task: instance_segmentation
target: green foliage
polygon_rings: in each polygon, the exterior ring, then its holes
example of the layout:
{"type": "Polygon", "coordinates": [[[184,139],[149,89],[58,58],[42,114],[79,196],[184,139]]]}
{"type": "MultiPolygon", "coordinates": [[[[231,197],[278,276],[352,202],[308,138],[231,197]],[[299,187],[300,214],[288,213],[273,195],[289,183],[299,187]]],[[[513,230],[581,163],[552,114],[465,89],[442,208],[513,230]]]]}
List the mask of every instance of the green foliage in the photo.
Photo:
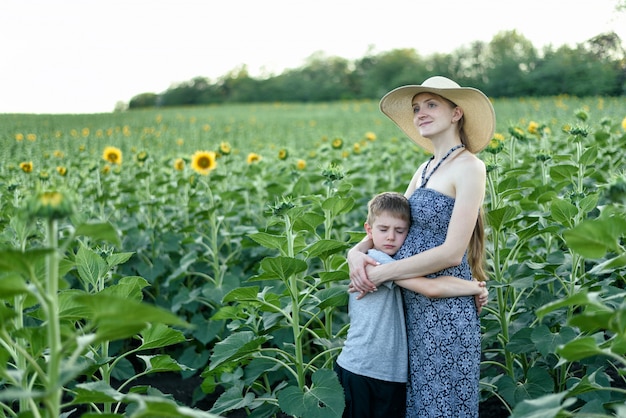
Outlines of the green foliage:
{"type": "Polygon", "coordinates": [[[234,289],[221,300],[225,304],[216,314],[217,319],[229,319],[229,327],[233,333],[223,342],[216,344],[208,369],[202,375],[207,381],[223,381],[228,389],[213,408],[213,412],[222,413],[235,408],[245,408],[251,412],[259,408],[278,408],[289,415],[305,417],[341,417],[344,407],[343,391],[332,368],[332,361],[340,345],[334,342],[346,329],[335,329],[339,307],[347,305],[346,286],[338,284],[347,278],[344,254],[349,244],[331,238],[336,220],[352,209],[353,201],[349,195],[350,187],[336,185],[344,175],[335,166],[324,170],[327,188],[324,195],[305,196],[301,199],[284,200],[273,205],[267,228],[278,229],[275,233],[260,232],[249,237],[259,244],[275,251],[279,255],[265,257],[260,264],[260,273],[247,281],[264,283],[263,289],[255,285],[234,289]],[[264,369],[259,369],[259,362],[265,365],[264,369]]]}
{"type": "MultiPolygon", "coordinates": [[[[361,238],[367,200],[382,190],[403,191],[425,154],[403,137],[394,125],[383,119],[374,100],[332,103],[231,105],[167,109],[106,115],[0,115],[0,188],[0,316],[2,320],[0,358],[2,415],[11,416],[9,404],[25,412],[48,407],[61,389],[63,411],[91,409],[91,414],[148,416],[158,409],[173,416],[206,416],[190,407],[224,390],[211,411],[217,415],[241,409],[253,416],[339,414],[342,396],[330,367],[347,331],[345,250],[361,238]],[[194,390],[184,407],[170,395],[140,384],[139,378],[166,371],[203,377],[203,384],[194,390]],[[28,221],[22,208],[41,209],[31,197],[45,197],[43,203],[61,202],[38,191],[74,191],[69,221],[52,205],[37,213],[57,222],[55,227],[38,217],[28,221]],[[206,176],[193,171],[193,154],[200,149],[217,153],[216,166],[206,176]],[[102,159],[105,146],[117,146],[123,157],[120,166],[102,159]]],[[[487,211],[491,300],[481,319],[483,328],[482,399],[499,402],[511,415],[522,416],[532,411],[540,416],[599,416],[623,413],[624,391],[624,249],[626,185],[622,162],[626,109],[622,100],[610,98],[584,99],[556,98],[494,99],[498,122],[494,143],[480,155],[488,167],[487,211]]]]}
{"type": "MultiPolygon", "coordinates": [[[[131,257],[131,253],[100,254],[83,244],[85,240],[102,243],[103,238],[119,244],[117,232],[110,223],[81,224],[59,245],[59,222],[65,222],[59,211],[45,211],[29,203],[25,211],[38,216],[44,214],[43,247],[22,251],[8,249],[0,251],[0,294],[2,317],[0,324],[0,355],[3,361],[1,366],[0,415],[13,411],[38,417],[58,417],[70,407],[99,404],[93,408],[99,412],[111,412],[114,405],[138,403],[141,407],[126,416],[140,416],[157,402],[144,397],[123,395],[109,386],[112,374],[128,354],[169,346],[186,340],[181,332],[167,326],[186,326],[185,322],[166,310],[142,302],[142,290],[148,283],[141,277],[113,277],[114,270],[131,257]],[[139,348],[115,356],[109,350],[111,342],[133,337],[141,341],[139,348]],[[90,388],[91,396],[84,396],[74,390],[76,381],[90,382],[77,385],[90,388]],[[77,284],[72,288],[68,287],[63,276],[76,271],[77,284]]],[[[164,371],[179,371],[183,368],[168,355],[144,356],[145,369],[125,382],[120,389],[141,375],[164,371]]],[[[62,196],[54,201],[63,202],[68,197],[62,196]]],[[[23,217],[14,217],[16,224],[23,217]]],[[[159,398],[158,403],[162,405],[166,402],[159,398]]],[[[174,416],[203,416],[179,414],[174,416]]],[[[178,408],[170,402],[170,408],[178,408]]]]}

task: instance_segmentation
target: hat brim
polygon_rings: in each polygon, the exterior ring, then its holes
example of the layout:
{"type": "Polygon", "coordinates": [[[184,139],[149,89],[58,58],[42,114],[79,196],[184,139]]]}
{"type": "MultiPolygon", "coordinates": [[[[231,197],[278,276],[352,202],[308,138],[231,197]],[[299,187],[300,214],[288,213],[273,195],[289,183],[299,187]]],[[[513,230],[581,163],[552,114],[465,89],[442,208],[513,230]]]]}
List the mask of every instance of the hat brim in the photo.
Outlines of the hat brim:
{"type": "Polygon", "coordinates": [[[495,132],[495,112],[492,104],[488,97],[479,90],[470,87],[448,88],[436,88],[419,85],[407,85],[395,89],[386,94],[380,101],[380,109],[387,116],[418,145],[430,152],[435,151],[431,140],[421,135],[413,122],[412,100],[415,95],[426,92],[436,94],[453,102],[463,110],[464,118],[464,128],[468,141],[465,145],[470,152],[477,153],[486,147],[492,139],[495,132]]]}

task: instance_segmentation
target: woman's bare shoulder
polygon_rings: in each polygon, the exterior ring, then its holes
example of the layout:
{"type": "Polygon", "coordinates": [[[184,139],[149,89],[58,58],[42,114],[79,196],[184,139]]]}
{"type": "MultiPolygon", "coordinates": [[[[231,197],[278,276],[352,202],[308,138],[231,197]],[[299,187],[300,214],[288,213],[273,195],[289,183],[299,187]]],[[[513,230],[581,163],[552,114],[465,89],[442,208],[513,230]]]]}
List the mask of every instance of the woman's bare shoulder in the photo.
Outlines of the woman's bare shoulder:
{"type": "Polygon", "coordinates": [[[473,172],[475,171],[484,172],[486,168],[485,164],[479,157],[474,154],[470,152],[463,152],[455,159],[456,165],[460,170],[465,171],[469,171],[473,172]]]}

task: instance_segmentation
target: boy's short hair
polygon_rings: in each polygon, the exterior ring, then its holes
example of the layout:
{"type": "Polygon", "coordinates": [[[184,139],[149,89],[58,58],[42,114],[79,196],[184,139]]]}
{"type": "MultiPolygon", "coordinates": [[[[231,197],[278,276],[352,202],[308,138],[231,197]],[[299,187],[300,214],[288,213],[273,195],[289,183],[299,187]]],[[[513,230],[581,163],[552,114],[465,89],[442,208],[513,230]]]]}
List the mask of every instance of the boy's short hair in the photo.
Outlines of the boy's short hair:
{"type": "Polygon", "coordinates": [[[406,197],[402,194],[395,192],[383,192],[373,197],[368,203],[368,208],[367,223],[372,225],[377,217],[384,212],[388,212],[395,217],[410,223],[411,217],[411,212],[409,203],[406,197]]]}

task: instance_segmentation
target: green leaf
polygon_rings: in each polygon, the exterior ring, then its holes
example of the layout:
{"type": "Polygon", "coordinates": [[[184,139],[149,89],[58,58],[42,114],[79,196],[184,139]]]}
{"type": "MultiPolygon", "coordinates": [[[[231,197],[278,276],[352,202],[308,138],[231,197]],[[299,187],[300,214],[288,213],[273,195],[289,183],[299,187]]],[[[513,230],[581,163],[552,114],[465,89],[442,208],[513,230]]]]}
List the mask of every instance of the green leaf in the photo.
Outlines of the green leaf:
{"type": "Polygon", "coordinates": [[[184,334],[181,331],[173,329],[161,323],[157,323],[148,327],[140,333],[141,344],[138,348],[138,350],[145,350],[164,347],[179,343],[186,341],[184,334]]]}
{"type": "Polygon", "coordinates": [[[210,413],[184,406],[178,405],[173,399],[169,399],[163,396],[163,394],[153,389],[154,396],[147,396],[131,393],[127,394],[124,398],[124,402],[133,403],[126,411],[125,415],[129,418],[152,418],[156,417],[161,418],[220,418],[220,417],[210,413]]]}
{"type": "Polygon", "coordinates": [[[353,198],[348,197],[332,196],[324,201],[322,204],[322,209],[326,211],[330,211],[333,218],[341,214],[349,212],[353,207],[355,202],[353,198]]]}
{"type": "Polygon", "coordinates": [[[531,353],[535,351],[534,343],[531,339],[531,335],[532,331],[530,328],[526,327],[521,329],[517,332],[511,336],[509,341],[506,345],[506,349],[515,354],[531,353]]]}
{"type": "Polygon", "coordinates": [[[77,384],[75,388],[76,395],[72,401],[72,405],[94,403],[109,403],[118,401],[122,399],[123,395],[122,393],[114,389],[109,385],[103,381],[94,381],[96,382],[81,383],[77,384]]]}
{"type": "Polygon", "coordinates": [[[319,273],[322,285],[327,283],[344,281],[349,279],[349,275],[347,271],[338,270],[336,271],[323,271],[319,273]]]}
{"type": "Polygon", "coordinates": [[[258,298],[259,286],[247,286],[235,289],[227,293],[222,300],[222,303],[225,303],[241,301],[256,301],[258,298]]]}
{"type": "Polygon", "coordinates": [[[348,302],[348,298],[347,285],[345,286],[337,286],[320,290],[314,295],[321,301],[318,305],[319,309],[323,309],[331,307],[337,307],[346,306],[348,302]]]}
{"type": "Polygon", "coordinates": [[[606,219],[595,219],[584,221],[569,230],[564,231],[563,235],[567,245],[573,251],[585,257],[594,259],[603,257],[607,251],[622,253],[618,238],[622,234],[618,227],[622,224],[610,218],[606,219]]]}
{"type": "Polygon", "coordinates": [[[52,252],[52,250],[46,249],[38,249],[23,252],[16,250],[6,250],[0,251],[0,272],[13,272],[19,274],[25,278],[30,279],[35,269],[34,266],[41,262],[45,261],[46,256],[52,252]]]}
{"type": "Polygon", "coordinates": [[[265,336],[256,336],[252,331],[245,331],[232,334],[222,341],[215,344],[212,355],[211,356],[209,370],[213,370],[220,365],[226,362],[235,361],[258,351],[262,344],[269,339],[265,336]]]}
{"type": "Polygon", "coordinates": [[[137,357],[143,361],[146,365],[145,372],[149,373],[164,372],[172,372],[186,370],[193,370],[188,367],[177,362],[168,355],[163,354],[159,355],[138,355],[137,357]]]}
{"type": "Polygon", "coordinates": [[[577,401],[573,398],[567,399],[563,402],[562,402],[567,394],[565,391],[560,393],[545,395],[539,398],[530,400],[525,400],[516,406],[512,412],[510,418],[555,418],[561,412],[577,401]]]}
{"type": "Polygon", "coordinates": [[[9,272],[8,274],[4,274],[0,275],[0,299],[8,299],[20,294],[25,294],[30,292],[23,277],[13,272],[9,272]]]}
{"type": "Polygon", "coordinates": [[[258,244],[270,249],[280,249],[283,243],[286,239],[286,237],[279,235],[273,235],[263,232],[258,232],[253,234],[247,235],[258,244]]]}
{"type": "Polygon", "coordinates": [[[322,259],[326,259],[331,255],[335,254],[339,252],[345,252],[349,248],[348,244],[342,241],[322,239],[317,241],[308,247],[306,250],[308,253],[309,257],[318,257],[322,259]]]}
{"type": "Polygon", "coordinates": [[[345,406],[345,402],[343,390],[334,371],[327,369],[319,369],[311,376],[312,386],[303,392],[298,386],[290,386],[278,392],[278,401],[281,408],[285,413],[293,416],[305,418],[326,418],[341,417],[345,406]]]}
{"type": "Polygon", "coordinates": [[[235,386],[226,390],[214,403],[210,411],[212,413],[221,415],[229,411],[241,409],[254,406],[255,398],[254,393],[251,391],[246,392],[245,395],[242,395],[242,388],[235,386]]]}
{"type": "Polygon", "coordinates": [[[79,225],[76,229],[75,236],[85,236],[97,241],[105,241],[119,247],[121,243],[118,232],[112,224],[107,222],[108,223],[87,223],[79,225]]]}
{"type": "Polygon", "coordinates": [[[574,339],[578,334],[570,327],[562,327],[558,333],[552,333],[546,325],[540,325],[540,326],[533,328],[531,334],[531,339],[537,350],[542,356],[547,357],[550,353],[555,353],[558,347],[566,342],[574,339]]]}
{"type": "Polygon", "coordinates": [[[302,260],[290,257],[282,257],[266,257],[261,262],[261,268],[264,272],[260,275],[255,277],[256,280],[260,280],[277,279],[285,281],[286,280],[293,275],[305,271],[308,267],[306,262],[302,260]]]}
{"type": "Polygon", "coordinates": [[[107,341],[127,338],[135,335],[144,329],[151,323],[160,323],[174,325],[187,326],[187,323],[170,312],[158,307],[130,299],[104,294],[87,294],[74,296],[77,302],[84,305],[89,312],[88,317],[91,321],[91,325],[96,328],[97,341],[107,341]]]}
{"type": "Polygon", "coordinates": [[[618,256],[610,258],[598,264],[588,271],[591,276],[600,276],[604,274],[611,273],[617,269],[621,268],[626,266],[626,252],[618,256]]]}
{"type": "Polygon", "coordinates": [[[133,299],[139,301],[143,299],[143,295],[142,290],[150,285],[143,277],[135,276],[126,276],[119,280],[117,284],[108,286],[99,293],[116,297],[133,299]]]}
{"type": "Polygon", "coordinates": [[[605,305],[590,304],[585,306],[583,312],[573,316],[568,322],[572,326],[577,327],[584,332],[590,333],[602,330],[610,330],[619,332],[619,330],[613,330],[612,327],[614,323],[614,319],[615,313],[612,309],[605,305]]]}
{"type": "Polygon", "coordinates": [[[91,285],[92,288],[96,288],[97,283],[99,279],[105,276],[109,269],[109,267],[99,254],[87,247],[82,243],[76,255],[76,267],[79,274],[84,283],[91,285]]]}
{"type": "Polygon", "coordinates": [[[578,203],[578,204],[583,213],[587,213],[595,209],[597,206],[599,198],[598,194],[590,194],[582,198],[578,203]]]}
{"type": "Polygon", "coordinates": [[[578,213],[578,208],[574,205],[563,199],[557,198],[552,200],[550,208],[552,218],[557,222],[563,225],[572,227],[572,221],[578,213]]]}
{"type": "Polygon", "coordinates": [[[570,164],[562,164],[556,165],[551,167],[550,172],[550,176],[554,181],[559,182],[565,180],[572,180],[574,176],[578,174],[578,167],[570,164]]]}
{"type": "Polygon", "coordinates": [[[539,308],[536,312],[538,319],[542,319],[546,315],[558,309],[575,306],[584,305],[595,302],[599,294],[597,293],[588,293],[585,289],[567,298],[554,301],[547,304],[539,308]]]}
{"type": "Polygon", "coordinates": [[[581,156],[579,163],[584,166],[588,166],[594,163],[597,157],[598,151],[597,146],[593,145],[595,146],[590,146],[585,150],[581,156]]]}
{"type": "Polygon", "coordinates": [[[134,252],[126,252],[122,253],[116,253],[112,254],[105,259],[107,263],[110,268],[118,265],[126,263],[134,254],[134,252]]]}
{"type": "Polygon", "coordinates": [[[569,361],[577,361],[596,355],[603,354],[603,350],[599,347],[597,341],[592,337],[583,337],[578,339],[574,340],[559,348],[558,353],[563,357],[569,361]]]}
{"type": "Polygon", "coordinates": [[[574,386],[569,389],[568,396],[577,396],[586,393],[605,390],[607,388],[605,386],[597,383],[596,380],[596,375],[599,371],[595,371],[589,375],[584,375],[574,386]]]}
{"type": "Polygon", "coordinates": [[[520,209],[516,207],[510,206],[506,206],[501,208],[487,211],[487,222],[493,229],[497,230],[501,230],[503,227],[505,225],[516,217],[520,213],[520,209]]]}
{"type": "Polygon", "coordinates": [[[293,221],[293,231],[305,231],[314,232],[318,226],[322,224],[325,220],[324,216],[317,213],[312,212],[308,212],[300,215],[296,217],[293,221]]]}

